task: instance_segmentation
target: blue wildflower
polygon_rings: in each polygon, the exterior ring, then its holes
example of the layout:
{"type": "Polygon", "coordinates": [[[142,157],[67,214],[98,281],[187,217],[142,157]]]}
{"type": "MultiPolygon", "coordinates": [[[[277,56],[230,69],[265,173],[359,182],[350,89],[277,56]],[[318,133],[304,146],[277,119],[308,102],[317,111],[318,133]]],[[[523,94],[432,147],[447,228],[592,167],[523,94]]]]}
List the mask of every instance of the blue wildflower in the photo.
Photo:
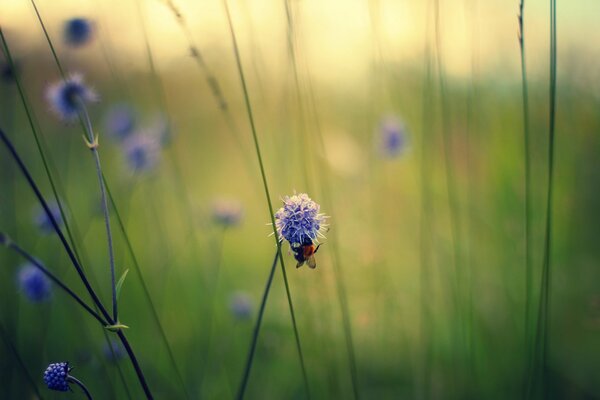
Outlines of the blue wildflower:
{"type": "Polygon", "coordinates": [[[50,105],[52,110],[61,118],[68,121],[76,119],[79,112],[80,102],[87,103],[94,102],[98,100],[96,93],[84,84],[82,76],[78,74],[73,74],[67,78],[52,85],[47,89],[46,98],[50,105]]]}
{"type": "Polygon", "coordinates": [[[123,140],[131,134],[133,133],[136,123],[136,118],[133,110],[128,104],[116,104],[111,107],[106,114],[104,120],[106,132],[112,137],[118,140],[123,140]]]}
{"type": "Polygon", "coordinates": [[[47,276],[38,268],[32,264],[24,264],[19,270],[17,278],[18,284],[20,289],[26,298],[33,302],[40,303],[50,298],[52,291],[51,282],[47,276]]]}
{"type": "Polygon", "coordinates": [[[240,292],[236,292],[231,296],[230,305],[230,309],[233,315],[237,319],[242,320],[246,320],[251,318],[253,309],[253,303],[250,297],[246,293],[240,292]]]}
{"type": "Polygon", "coordinates": [[[218,199],[213,202],[212,209],[212,217],[215,222],[225,227],[230,227],[239,225],[243,216],[243,208],[241,202],[231,199],[218,199]]]}
{"type": "Polygon", "coordinates": [[[276,228],[281,240],[285,239],[294,247],[308,243],[311,243],[319,237],[324,237],[322,233],[326,226],[325,221],[326,215],[319,213],[321,207],[304,193],[300,193],[292,196],[286,196],[283,200],[284,205],[275,214],[275,220],[276,228]]]}
{"type": "Polygon", "coordinates": [[[109,343],[105,341],[102,350],[104,357],[110,362],[115,363],[123,359],[125,355],[125,351],[120,341],[114,339],[110,339],[109,343]]]}
{"type": "Polygon", "coordinates": [[[80,47],[91,41],[94,31],[94,25],[92,21],[86,18],[79,17],[69,19],[65,23],[63,33],[65,43],[74,47],[80,47]]]}
{"type": "Polygon", "coordinates": [[[58,363],[51,363],[47,368],[44,373],[43,377],[44,381],[48,388],[52,390],[65,392],[70,389],[69,384],[69,372],[72,370],[69,366],[68,362],[60,362],[58,363]]]}
{"type": "MultiPolygon", "coordinates": [[[[42,233],[47,234],[54,232],[54,229],[50,218],[43,207],[37,207],[36,213],[34,217],[34,223],[42,233]]],[[[52,215],[57,223],[59,227],[63,224],[62,216],[58,204],[54,202],[48,204],[48,207],[52,215]]]]}
{"type": "Polygon", "coordinates": [[[394,157],[400,155],[406,150],[407,144],[407,135],[405,125],[397,119],[392,117],[389,117],[382,121],[380,126],[381,142],[381,150],[383,154],[389,157],[394,157]]]}
{"type": "Polygon", "coordinates": [[[123,145],[123,149],[128,166],[135,173],[149,171],[155,168],[160,159],[160,151],[161,149],[159,141],[151,135],[143,133],[136,133],[126,139],[123,145]]]}

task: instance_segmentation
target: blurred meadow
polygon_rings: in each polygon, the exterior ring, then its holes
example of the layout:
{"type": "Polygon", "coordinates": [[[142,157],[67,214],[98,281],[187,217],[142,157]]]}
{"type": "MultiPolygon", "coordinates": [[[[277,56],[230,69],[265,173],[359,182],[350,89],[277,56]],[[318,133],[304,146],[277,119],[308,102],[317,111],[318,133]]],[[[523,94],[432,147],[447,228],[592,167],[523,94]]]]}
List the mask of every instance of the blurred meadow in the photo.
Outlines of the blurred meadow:
{"type": "Polygon", "coordinates": [[[0,131],[0,233],[0,334],[0,399],[86,398],[73,379],[70,392],[53,391],[43,374],[50,363],[67,362],[96,399],[306,399],[514,399],[600,399],[600,41],[598,1],[526,1],[521,15],[518,0],[411,1],[391,0],[316,1],[312,0],[130,0],[1,0],[0,5],[0,131]],[[298,267],[287,237],[277,247],[272,216],[293,193],[307,193],[328,218],[314,268],[298,267]],[[100,186],[106,187],[114,254],[113,280],[100,186]],[[38,267],[42,265],[101,317],[97,321],[38,267]],[[15,158],[17,154],[49,207],[45,211],[15,158]],[[74,264],[78,264],[108,314],[92,300],[74,264]],[[272,267],[274,274],[264,309],[261,303],[272,267]],[[100,156],[102,181],[98,179],[94,155],[100,156]],[[118,319],[113,311],[113,294],[118,293],[118,319]],[[65,118],[64,107],[74,108],[74,118],[65,118]],[[74,92],[61,92],[65,78],[74,92]],[[88,122],[99,139],[96,149],[88,122]]]}

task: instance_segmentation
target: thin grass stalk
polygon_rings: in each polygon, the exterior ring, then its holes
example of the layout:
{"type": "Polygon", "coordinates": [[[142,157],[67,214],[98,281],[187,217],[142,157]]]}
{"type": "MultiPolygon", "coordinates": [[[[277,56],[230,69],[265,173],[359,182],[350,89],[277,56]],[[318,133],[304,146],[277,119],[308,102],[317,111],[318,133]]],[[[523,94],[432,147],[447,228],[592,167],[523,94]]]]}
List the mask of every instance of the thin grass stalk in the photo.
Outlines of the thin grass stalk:
{"type": "MultiPolygon", "coordinates": [[[[243,69],[241,62],[241,58],[227,0],[223,0],[223,4],[225,9],[232,41],[237,67],[243,91],[246,109],[251,129],[257,157],[259,164],[262,181],[267,202],[276,246],[280,249],[281,243],[276,227],[273,207],[269,190],[256,129],[250,100],[243,69]]],[[[280,250],[279,252],[280,264],[284,282],[296,343],[307,397],[310,398],[310,392],[303,354],[294,311],[293,304],[286,272],[283,257],[280,250]]]]}
{"type": "MultiPolygon", "coordinates": [[[[335,232],[329,235],[329,241],[332,252],[332,261],[336,287],[336,292],[342,318],[342,326],[344,334],[344,340],[350,368],[350,375],[354,399],[360,399],[360,387],[352,331],[350,313],[347,298],[347,294],[344,276],[340,265],[341,255],[339,251],[339,242],[337,238],[337,234],[335,232]]],[[[320,176],[320,188],[323,195],[323,203],[330,212],[330,218],[334,217],[332,213],[334,209],[331,193],[331,184],[329,170],[325,163],[325,158],[320,158],[322,164],[321,169],[323,172],[320,176]]],[[[316,104],[316,99],[310,75],[308,84],[311,103],[313,107],[312,111],[315,119],[316,128],[317,142],[321,154],[325,154],[326,149],[316,104]]]]}
{"type": "Polygon", "coordinates": [[[244,398],[251,369],[254,359],[256,347],[264,313],[268,296],[270,292],[270,290],[278,260],[281,252],[281,249],[278,245],[263,294],[256,323],[254,327],[251,343],[242,379],[236,398],[237,400],[241,400],[244,398]]]}
{"type": "Polygon", "coordinates": [[[519,6],[518,22],[519,26],[518,39],[520,51],[521,67],[522,95],[523,129],[524,161],[525,208],[525,290],[524,341],[526,358],[525,371],[525,388],[529,377],[531,357],[531,319],[533,274],[531,256],[531,171],[530,148],[530,128],[529,103],[526,62],[524,18],[524,11],[525,1],[521,0],[519,6]]]}
{"type": "Polygon", "coordinates": [[[27,118],[32,131],[38,152],[40,155],[45,172],[49,182],[62,219],[63,220],[69,241],[73,247],[75,255],[78,261],[80,260],[79,256],[75,248],[75,243],[71,228],[63,206],[63,201],[67,201],[58,196],[57,185],[50,171],[49,163],[42,148],[41,140],[34,123],[34,118],[31,110],[26,98],[25,93],[20,80],[16,71],[14,62],[7,42],[1,27],[0,25],[0,37],[7,60],[10,66],[15,72],[14,77],[21,100],[24,107],[27,118]]]}
{"type": "MultiPolygon", "coordinates": [[[[115,201],[109,188],[106,186],[107,194],[113,209],[117,224],[125,242],[126,247],[131,257],[132,263],[142,288],[143,295],[150,306],[151,316],[157,327],[162,341],[168,353],[169,361],[186,396],[186,398],[190,398],[183,377],[175,359],[173,351],[167,338],[166,333],[158,315],[157,311],[144,278],[128,234],[125,229],[124,224],[117,207],[115,201]]],[[[106,185],[106,181],[104,175],[103,178],[106,185]]]]}
{"type": "Polygon", "coordinates": [[[4,234],[0,233],[0,244],[3,244],[20,255],[40,270],[54,283],[68,294],[72,298],[103,326],[108,325],[108,322],[89,306],[75,293],[67,286],[59,278],[46,268],[28,252],[23,249],[4,234]]]}
{"type": "Polygon", "coordinates": [[[99,157],[97,137],[95,137],[87,109],[82,101],[79,99],[79,112],[84,123],[87,134],[87,143],[94,157],[96,171],[101,194],[101,205],[104,219],[107,238],[111,278],[112,299],[113,311],[113,320],[117,323],[119,322],[118,315],[118,309],[116,285],[115,266],[115,262],[112,233],[105,186],[99,157]]]}
{"type": "MultiPolygon", "coordinates": [[[[332,234],[328,240],[331,245],[337,296],[340,307],[346,350],[350,367],[350,371],[352,388],[355,399],[360,399],[360,392],[354,347],[345,283],[339,261],[341,257],[339,253],[339,248],[336,234],[332,234]]],[[[317,142],[321,154],[325,154],[325,146],[318,111],[317,113],[316,99],[310,74],[307,74],[308,84],[309,104],[312,105],[312,113],[315,121],[317,142]]],[[[321,175],[320,188],[324,198],[323,205],[332,212],[333,208],[333,203],[331,200],[329,170],[327,166],[324,165],[319,169],[324,172],[321,175]]],[[[296,78],[296,87],[298,94],[298,102],[301,102],[299,81],[296,65],[296,50],[292,49],[293,56],[294,74],[296,78]]],[[[284,0],[286,5],[286,11],[289,27],[293,26],[293,22],[291,10],[288,4],[288,0],[284,0]]],[[[293,34],[293,30],[290,30],[290,46],[294,46],[293,34]]],[[[319,159],[325,164],[323,157],[319,159]]]]}
{"type": "Polygon", "coordinates": [[[173,14],[185,37],[188,43],[190,54],[203,74],[212,96],[218,108],[221,113],[229,131],[240,150],[240,153],[247,167],[243,170],[250,172],[254,167],[254,164],[248,155],[232,114],[231,113],[228,102],[224,94],[220,84],[216,76],[206,62],[199,47],[195,41],[186,20],[183,15],[172,0],[163,0],[169,9],[173,14]]]}
{"type": "MultiPolygon", "coordinates": [[[[437,68],[440,94],[442,125],[442,134],[447,195],[450,214],[450,228],[451,240],[453,251],[454,277],[454,294],[455,310],[457,314],[458,327],[458,347],[465,350],[465,336],[463,308],[464,308],[461,300],[462,278],[460,250],[459,247],[462,242],[459,223],[459,208],[458,200],[455,189],[456,185],[456,181],[452,164],[452,144],[450,134],[450,123],[449,106],[447,99],[444,65],[442,54],[442,49],[440,21],[440,0],[434,0],[435,41],[437,68]]],[[[455,367],[453,372],[457,377],[459,374],[459,369],[455,367]]],[[[452,383],[455,387],[459,383],[455,378],[452,383]]]]}
{"type": "MultiPolygon", "coordinates": [[[[115,323],[90,284],[81,266],[75,256],[56,220],[50,210],[46,201],[25,165],[16,151],[12,143],[8,138],[2,129],[0,129],[0,138],[15,161],[44,210],[60,240],[71,262],[75,268],[81,280],[92,299],[109,325],[114,325],[115,323]]],[[[135,355],[122,330],[118,330],[117,333],[127,351],[136,372],[139,381],[148,399],[153,399],[152,395],[140,366],[135,355]]]]}
{"type": "Polygon", "coordinates": [[[420,307],[421,313],[420,317],[421,327],[420,333],[422,344],[422,361],[420,375],[421,382],[420,389],[420,398],[427,400],[430,396],[431,354],[432,331],[431,310],[429,306],[432,294],[430,282],[431,276],[431,248],[430,244],[431,230],[430,216],[432,212],[431,197],[431,191],[429,184],[431,180],[430,161],[427,157],[427,144],[431,143],[432,121],[430,114],[432,107],[431,93],[432,85],[432,58],[430,40],[430,28],[429,5],[426,20],[426,30],[425,34],[426,40],[424,55],[426,68],[425,82],[423,87],[422,108],[421,113],[422,127],[420,157],[420,206],[421,210],[419,255],[420,271],[419,277],[420,293],[420,307]]]}
{"type": "Polygon", "coordinates": [[[24,377],[27,382],[32,388],[37,398],[41,400],[43,397],[36,384],[37,379],[35,381],[26,366],[18,351],[12,341],[9,337],[4,327],[1,318],[0,320],[0,335],[5,345],[10,351],[15,359],[18,366],[23,372],[24,377]]]}
{"type": "MultiPolygon", "coordinates": [[[[65,210],[70,208],[67,198],[60,194],[65,192],[61,187],[61,182],[58,175],[54,171],[55,177],[50,170],[55,169],[52,165],[52,160],[47,156],[44,150],[46,146],[43,141],[43,137],[38,134],[38,128],[36,128],[35,119],[32,109],[28,102],[20,79],[16,73],[14,77],[23,106],[39,153],[56,202],[58,206],[67,235],[75,257],[83,269],[82,256],[86,256],[82,249],[79,253],[76,240],[78,230],[75,221],[70,222],[66,215],[65,210]]],[[[8,44],[0,26],[0,38],[2,42],[4,52],[11,68],[15,69],[14,63],[12,57],[8,44]]],[[[120,365],[117,365],[122,383],[127,392],[129,398],[131,398],[120,365]]],[[[107,333],[103,332],[106,343],[110,345],[107,333]]],[[[57,64],[62,71],[60,64],[56,59],[57,64]]],[[[98,311],[98,307],[94,303],[94,308],[98,311]]],[[[42,24],[45,33],[45,28],[42,24]]]]}

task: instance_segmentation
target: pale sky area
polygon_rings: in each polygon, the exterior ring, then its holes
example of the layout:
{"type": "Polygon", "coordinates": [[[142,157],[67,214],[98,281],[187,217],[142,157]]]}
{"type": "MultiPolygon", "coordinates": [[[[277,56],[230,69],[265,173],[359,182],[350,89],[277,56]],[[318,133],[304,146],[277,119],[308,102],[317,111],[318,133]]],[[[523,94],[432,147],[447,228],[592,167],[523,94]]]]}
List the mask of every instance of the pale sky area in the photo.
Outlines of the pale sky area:
{"type": "MultiPolygon", "coordinates": [[[[341,1],[295,0],[291,2],[299,51],[310,65],[315,78],[329,81],[357,79],[369,72],[375,59],[411,64],[422,62],[426,36],[427,10],[434,2],[399,0],[347,0],[341,1]]],[[[85,16],[95,20],[103,43],[126,60],[128,66],[145,68],[144,44],[138,9],[143,12],[152,48],[160,67],[177,62],[187,56],[187,43],[180,27],[165,2],[157,0],[38,0],[37,4],[53,38],[60,40],[60,28],[65,19],[76,16],[85,16]]],[[[473,54],[477,60],[480,74],[508,68],[518,78],[519,60],[517,38],[518,1],[498,0],[440,0],[440,32],[444,62],[448,73],[457,76],[470,75],[473,54]]],[[[229,0],[244,57],[256,56],[264,66],[275,70],[287,62],[287,22],[284,1],[260,0],[229,0]]],[[[597,65],[600,58],[600,32],[597,21],[600,16],[600,1],[596,0],[558,1],[558,32],[559,62],[580,54],[586,64],[597,65]]],[[[179,8],[191,30],[194,39],[208,60],[232,53],[222,0],[175,0],[174,4],[179,8]]],[[[44,39],[29,0],[0,0],[0,22],[12,40],[19,38],[17,46],[22,52],[44,44],[44,39]]],[[[526,33],[528,62],[532,71],[547,69],[549,1],[526,1],[526,33]]],[[[433,32],[433,11],[429,26],[433,32]]]]}

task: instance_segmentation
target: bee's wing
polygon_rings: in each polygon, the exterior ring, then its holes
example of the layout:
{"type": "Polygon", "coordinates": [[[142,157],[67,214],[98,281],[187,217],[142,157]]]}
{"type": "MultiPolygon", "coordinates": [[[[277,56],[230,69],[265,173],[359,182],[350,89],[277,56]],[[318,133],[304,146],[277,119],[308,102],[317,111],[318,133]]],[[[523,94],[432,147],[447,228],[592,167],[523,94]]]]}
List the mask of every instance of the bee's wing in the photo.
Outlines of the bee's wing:
{"type": "Polygon", "coordinates": [[[316,259],[314,255],[312,255],[307,259],[307,263],[308,265],[311,269],[315,269],[317,265],[316,264],[316,259]]]}
{"type": "Polygon", "coordinates": [[[300,268],[302,265],[303,267],[303,265],[305,261],[298,261],[296,267],[296,268],[300,268]]]}

